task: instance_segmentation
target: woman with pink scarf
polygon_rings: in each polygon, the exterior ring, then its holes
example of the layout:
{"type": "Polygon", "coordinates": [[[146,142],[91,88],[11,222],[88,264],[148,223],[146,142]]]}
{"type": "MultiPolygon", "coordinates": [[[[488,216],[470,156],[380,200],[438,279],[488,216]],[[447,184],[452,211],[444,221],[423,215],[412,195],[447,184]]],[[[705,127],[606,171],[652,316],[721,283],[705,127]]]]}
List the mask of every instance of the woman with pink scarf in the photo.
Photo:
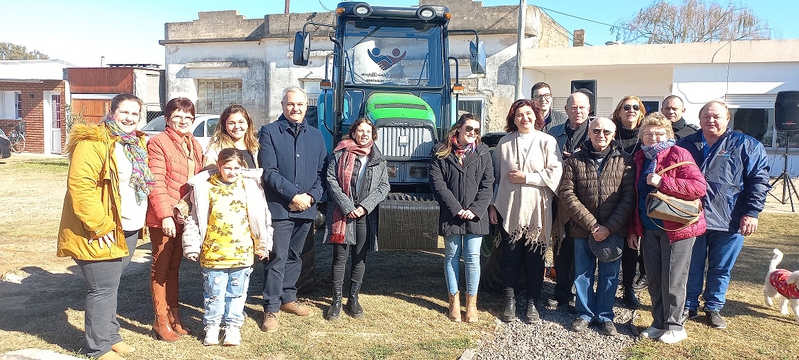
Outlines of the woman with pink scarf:
{"type": "Polygon", "coordinates": [[[365,258],[369,249],[377,251],[377,218],[372,215],[377,206],[386,196],[390,189],[385,158],[374,144],[377,137],[376,127],[370,120],[364,117],[356,120],[350,127],[349,133],[336,147],[328,162],[326,174],[328,196],[327,227],[324,242],[334,246],[332,264],[333,296],[331,305],[326,314],[326,318],[332,321],[339,317],[342,306],[342,294],[345,266],[351,253],[351,284],[349,299],[345,308],[352,317],[359,318],[363,316],[363,311],[358,301],[358,295],[365,271],[365,258]]]}

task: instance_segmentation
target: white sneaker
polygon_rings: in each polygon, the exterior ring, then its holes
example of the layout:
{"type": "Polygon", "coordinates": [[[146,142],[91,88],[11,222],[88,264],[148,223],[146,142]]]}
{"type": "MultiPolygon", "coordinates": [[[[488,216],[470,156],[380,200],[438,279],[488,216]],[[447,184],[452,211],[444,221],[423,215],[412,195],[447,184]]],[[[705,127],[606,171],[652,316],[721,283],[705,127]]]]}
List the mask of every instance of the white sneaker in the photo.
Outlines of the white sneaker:
{"type": "Polygon", "coordinates": [[[649,338],[647,339],[657,340],[663,335],[665,331],[660,329],[655,328],[650,326],[646,330],[642,331],[639,335],[641,338],[649,338]]]}
{"type": "Polygon", "coordinates": [[[226,346],[236,346],[240,345],[241,341],[241,337],[240,328],[231,326],[225,328],[224,342],[223,345],[226,346]]]}
{"type": "Polygon", "coordinates": [[[219,344],[219,338],[220,326],[205,326],[205,333],[206,331],[205,337],[203,341],[203,345],[206,346],[216,345],[219,344]]]}
{"type": "Polygon", "coordinates": [[[662,343],[673,344],[679,342],[687,338],[687,333],[684,329],[682,330],[669,330],[664,333],[659,339],[662,343]]]}

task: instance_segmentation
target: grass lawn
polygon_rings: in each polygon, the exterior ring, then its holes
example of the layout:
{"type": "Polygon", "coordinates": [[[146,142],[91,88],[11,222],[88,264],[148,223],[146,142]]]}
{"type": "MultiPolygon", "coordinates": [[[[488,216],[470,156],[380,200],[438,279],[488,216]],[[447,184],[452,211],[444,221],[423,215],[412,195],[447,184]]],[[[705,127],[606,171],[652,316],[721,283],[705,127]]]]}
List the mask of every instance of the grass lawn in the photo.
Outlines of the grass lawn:
{"type": "MultiPolygon", "coordinates": [[[[466,349],[491,340],[496,325],[494,316],[501,307],[500,295],[481,292],[479,307],[481,321],[476,324],[450,323],[445,316],[446,293],[442,271],[443,252],[383,251],[369,254],[362,301],[366,316],[359,321],[344,315],[336,322],[328,322],[321,317],[330,300],[330,250],[317,235],[316,289],[301,299],[316,309],[316,315],[308,318],[282,314],[278,333],[262,333],[257,326],[262,320],[260,301],[262,270],[258,265],[253,273],[246,311],[248,317],[243,329],[243,345],[238,347],[203,347],[198,337],[202,335],[202,289],[200,268],[195,262],[183,261],[181,277],[181,297],[184,321],[196,335],[172,344],[152,340],[149,336],[152,314],[149,291],[149,242],[140,241],[136,254],[122,281],[118,310],[122,336],[138,350],[127,359],[455,359],[466,349]]],[[[3,225],[0,229],[0,275],[7,276],[7,281],[0,282],[0,353],[26,348],[40,348],[80,356],[83,344],[83,297],[85,286],[72,260],[55,257],[55,240],[65,188],[66,160],[15,155],[0,166],[3,225]]],[[[799,357],[799,341],[795,335],[799,325],[793,319],[763,305],[762,284],[773,248],[778,247],[785,253],[784,268],[799,269],[799,217],[793,214],[762,214],[759,233],[749,238],[735,268],[726,306],[723,313],[728,321],[728,330],[712,330],[702,322],[688,322],[688,340],[670,346],[643,340],[626,350],[629,357],[639,359],[795,359],[799,357]]],[[[645,306],[635,323],[641,330],[649,325],[648,295],[642,293],[641,299],[645,306]]]]}

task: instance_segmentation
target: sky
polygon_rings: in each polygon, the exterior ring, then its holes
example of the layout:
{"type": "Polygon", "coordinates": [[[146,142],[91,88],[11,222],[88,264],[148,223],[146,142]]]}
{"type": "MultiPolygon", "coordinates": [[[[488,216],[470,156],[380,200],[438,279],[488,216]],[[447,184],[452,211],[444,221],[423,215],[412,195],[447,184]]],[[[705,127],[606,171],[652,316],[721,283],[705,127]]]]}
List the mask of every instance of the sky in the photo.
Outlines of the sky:
{"type": "MultiPolygon", "coordinates": [[[[99,66],[103,60],[104,64],[123,63],[147,63],[164,65],[164,48],[158,42],[164,38],[164,23],[196,20],[200,11],[235,10],[249,19],[284,12],[285,2],[280,0],[214,0],[196,0],[192,1],[158,0],[117,1],[99,0],[0,0],[0,41],[25,46],[28,51],[38,50],[54,59],[59,59],[77,66],[99,66]]],[[[586,29],[586,43],[590,45],[602,45],[606,42],[616,40],[609,26],[597,23],[614,24],[630,19],[641,9],[649,6],[652,1],[614,0],[529,0],[526,4],[539,6],[571,33],[577,29],[586,29]]],[[[795,0],[748,0],[735,3],[751,8],[757,16],[767,21],[772,31],[772,39],[799,39],[799,27],[795,24],[799,3],[795,0]]],[[[290,5],[291,12],[329,11],[338,4],[339,0],[293,0],[290,5]]],[[[371,0],[369,4],[407,6],[419,4],[414,0],[371,0]]],[[[482,6],[517,5],[520,1],[506,0],[484,0],[482,6]]]]}

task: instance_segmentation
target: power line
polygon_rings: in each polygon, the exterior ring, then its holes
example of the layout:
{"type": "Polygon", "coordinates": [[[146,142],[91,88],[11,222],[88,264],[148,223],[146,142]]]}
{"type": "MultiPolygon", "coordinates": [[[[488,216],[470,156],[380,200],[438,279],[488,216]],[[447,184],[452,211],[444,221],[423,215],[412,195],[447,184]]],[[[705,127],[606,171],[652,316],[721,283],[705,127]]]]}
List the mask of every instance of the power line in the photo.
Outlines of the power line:
{"type": "Polygon", "coordinates": [[[586,18],[570,14],[555,10],[536,5],[537,7],[546,11],[552,12],[566,16],[589,22],[598,24],[610,27],[612,29],[614,29],[618,27],[615,25],[609,24],[602,22],[586,18]]]}

